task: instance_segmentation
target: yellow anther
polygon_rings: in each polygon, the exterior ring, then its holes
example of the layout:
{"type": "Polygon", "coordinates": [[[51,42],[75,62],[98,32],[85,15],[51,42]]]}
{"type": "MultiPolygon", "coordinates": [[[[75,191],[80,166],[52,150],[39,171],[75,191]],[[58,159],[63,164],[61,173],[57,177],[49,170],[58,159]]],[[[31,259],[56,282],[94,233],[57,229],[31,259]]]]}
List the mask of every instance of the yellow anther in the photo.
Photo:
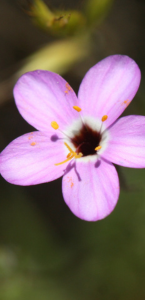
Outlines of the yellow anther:
{"type": "Polygon", "coordinates": [[[51,124],[52,128],[56,130],[60,127],[59,126],[57,122],[56,121],[52,121],[51,124]]]}
{"type": "Polygon", "coordinates": [[[106,121],[108,118],[108,116],[106,115],[104,115],[101,120],[102,120],[102,122],[106,121]]]}
{"type": "Polygon", "coordinates": [[[65,145],[70,152],[67,154],[67,159],[62,162],[55,164],[57,166],[65,163],[70,160],[74,157],[76,158],[76,159],[81,157],[84,155],[81,153],[77,154],[76,152],[72,150],[70,146],[65,142],[64,143],[65,145]]]}
{"type": "Polygon", "coordinates": [[[93,150],[97,151],[101,149],[102,147],[103,146],[98,146],[93,150]]]}
{"type": "Polygon", "coordinates": [[[82,111],[81,110],[81,108],[77,106],[73,106],[74,109],[78,112],[82,111]]]}

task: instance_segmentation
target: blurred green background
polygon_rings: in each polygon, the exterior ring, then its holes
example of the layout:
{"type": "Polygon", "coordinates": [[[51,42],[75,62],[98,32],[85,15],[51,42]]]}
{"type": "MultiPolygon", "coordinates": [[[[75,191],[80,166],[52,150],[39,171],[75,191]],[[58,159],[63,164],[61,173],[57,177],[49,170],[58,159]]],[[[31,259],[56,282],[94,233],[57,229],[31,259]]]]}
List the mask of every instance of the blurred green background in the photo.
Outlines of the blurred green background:
{"type": "MultiPolygon", "coordinates": [[[[117,167],[119,173],[121,188],[119,201],[113,213],[102,221],[91,223],[80,220],[73,215],[63,201],[61,190],[61,179],[41,185],[26,187],[14,186],[0,179],[0,300],[35,300],[39,299],[62,300],[80,299],[87,300],[145,300],[145,169],[133,169],[117,167]]],[[[112,54],[126,54],[133,58],[138,64],[142,73],[142,79],[140,88],[132,104],[126,109],[125,114],[145,114],[145,0],[92,0],[88,2],[84,0],[44,0],[51,10],[51,20],[47,20],[48,16],[32,14],[32,1],[27,1],[0,0],[0,151],[14,138],[32,130],[31,126],[25,122],[19,114],[13,100],[12,89],[18,77],[25,71],[39,67],[49,69],[62,75],[77,92],[80,83],[84,75],[89,68],[103,58],[112,54]],[[56,15],[61,23],[55,24],[56,15]]]]}

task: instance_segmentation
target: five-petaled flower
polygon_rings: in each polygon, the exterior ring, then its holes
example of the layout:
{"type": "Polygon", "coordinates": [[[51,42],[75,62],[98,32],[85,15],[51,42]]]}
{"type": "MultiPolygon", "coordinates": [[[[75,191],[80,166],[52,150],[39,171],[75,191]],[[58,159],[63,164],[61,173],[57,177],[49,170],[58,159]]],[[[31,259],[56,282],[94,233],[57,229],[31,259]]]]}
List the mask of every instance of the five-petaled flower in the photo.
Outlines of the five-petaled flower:
{"type": "Polygon", "coordinates": [[[19,79],[14,88],[14,95],[17,107],[20,113],[26,121],[35,127],[38,131],[25,134],[11,142],[1,153],[1,173],[4,178],[11,183],[21,185],[32,185],[51,181],[63,176],[62,187],[64,200],[74,214],[79,218],[90,221],[95,221],[106,217],[114,208],[117,202],[119,195],[119,182],[116,170],[112,163],[128,167],[141,168],[145,167],[145,117],[135,115],[123,117],[117,120],[136,94],[140,83],[140,71],[136,63],[130,58],[126,56],[114,55],[104,59],[89,70],[85,76],[80,86],[78,97],[68,83],[60,76],[51,72],[39,70],[31,72],[25,74],[19,79]]]}

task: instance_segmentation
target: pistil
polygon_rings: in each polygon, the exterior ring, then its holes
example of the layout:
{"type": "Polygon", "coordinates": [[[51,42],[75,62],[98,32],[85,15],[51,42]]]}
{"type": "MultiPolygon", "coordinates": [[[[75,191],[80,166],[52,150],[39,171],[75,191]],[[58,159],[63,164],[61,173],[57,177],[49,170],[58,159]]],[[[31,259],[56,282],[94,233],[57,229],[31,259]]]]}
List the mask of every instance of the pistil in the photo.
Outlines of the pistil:
{"type": "Polygon", "coordinates": [[[65,142],[64,144],[70,152],[67,154],[67,159],[59,163],[55,164],[57,166],[65,163],[73,158],[77,159],[78,158],[82,157],[84,155],[81,153],[77,154],[76,152],[72,150],[70,146],[65,142]]]}
{"type": "MultiPolygon", "coordinates": [[[[99,154],[97,153],[102,147],[100,143],[102,139],[102,134],[101,134],[103,122],[104,122],[108,119],[108,115],[104,115],[101,119],[101,123],[100,130],[93,130],[88,124],[84,124],[83,119],[82,121],[83,125],[79,132],[72,138],[68,136],[62,131],[59,129],[59,125],[56,121],[52,121],[51,123],[51,127],[56,130],[58,130],[67,136],[68,140],[74,145],[75,151],[70,147],[70,145],[65,142],[64,143],[69,152],[67,155],[65,160],[59,163],[54,164],[57,166],[65,163],[69,161],[74,158],[76,159],[87,156],[96,154],[97,155],[99,154]]],[[[77,106],[73,106],[73,109],[77,111],[79,113],[81,112],[81,108],[77,106]]]]}

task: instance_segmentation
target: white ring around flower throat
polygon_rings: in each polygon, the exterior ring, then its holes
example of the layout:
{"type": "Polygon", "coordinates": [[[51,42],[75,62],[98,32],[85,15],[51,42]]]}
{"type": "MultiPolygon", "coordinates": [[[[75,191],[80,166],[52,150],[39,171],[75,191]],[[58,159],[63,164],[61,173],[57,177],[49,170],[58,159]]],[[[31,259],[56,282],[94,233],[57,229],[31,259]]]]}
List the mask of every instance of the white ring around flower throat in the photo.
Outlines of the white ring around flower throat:
{"type": "MultiPolygon", "coordinates": [[[[66,138],[68,144],[74,152],[77,150],[73,143],[71,141],[75,136],[79,136],[80,131],[82,128],[82,126],[88,125],[93,131],[100,132],[101,136],[101,140],[99,144],[99,146],[101,146],[99,150],[96,151],[96,154],[84,156],[77,158],[77,161],[81,161],[85,162],[92,161],[96,161],[96,158],[100,156],[106,149],[108,144],[109,138],[109,133],[103,121],[98,118],[95,119],[95,118],[88,116],[84,117],[83,116],[83,121],[80,117],[76,120],[68,127],[64,131],[64,133],[71,139],[67,138],[69,139],[66,138]]],[[[68,154],[68,151],[65,145],[64,144],[66,155],[68,154]]],[[[98,146],[97,144],[96,147],[98,146]]]]}

